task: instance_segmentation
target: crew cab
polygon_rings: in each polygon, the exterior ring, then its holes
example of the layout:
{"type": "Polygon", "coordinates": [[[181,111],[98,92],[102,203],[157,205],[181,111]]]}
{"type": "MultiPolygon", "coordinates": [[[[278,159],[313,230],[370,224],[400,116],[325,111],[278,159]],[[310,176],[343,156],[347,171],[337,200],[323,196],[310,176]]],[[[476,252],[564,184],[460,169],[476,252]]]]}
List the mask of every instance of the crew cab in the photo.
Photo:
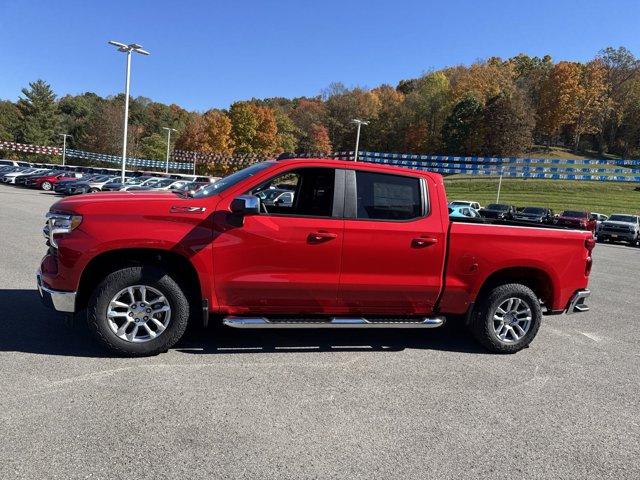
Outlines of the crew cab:
{"type": "Polygon", "coordinates": [[[637,245],[640,240],[640,216],[625,214],[613,214],[606,220],[602,222],[601,227],[598,233],[598,241],[612,241],[614,242],[623,241],[627,242],[631,245],[637,245]]]}
{"type": "Polygon", "coordinates": [[[37,287],[46,304],[66,314],[84,317],[98,340],[112,351],[130,357],[164,352],[181,338],[189,322],[207,323],[214,321],[236,328],[436,328],[447,320],[465,322],[481,344],[493,352],[513,353],[527,346],[537,334],[543,314],[585,312],[594,239],[588,232],[554,227],[511,226],[508,222],[449,218],[443,178],[439,174],[370,163],[320,159],[290,159],[257,163],[206,186],[192,195],[176,192],[109,192],[94,196],[65,197],[50,208],[44,232],[49,247],[37,275],[37,287]],[[274,186],[294,192],[291,204],[265,204],[257,194],[274,186]]]}
{"type": "Polygon", "coordinates": [[[595,233],[596,227],[596,221],[592,219],[589,212],[565,210],[559,214],[555,221],[557,225],[587,230],[595,233]]]}
{"type": "Polygon", "coordinates": [[[554,212],[550,208],[542,207],[534,207],[528,206],[519,211],[514,214],[513,219],[518,221],[538,223],[549,224],[553,223],[554,219],[554,212]]]}

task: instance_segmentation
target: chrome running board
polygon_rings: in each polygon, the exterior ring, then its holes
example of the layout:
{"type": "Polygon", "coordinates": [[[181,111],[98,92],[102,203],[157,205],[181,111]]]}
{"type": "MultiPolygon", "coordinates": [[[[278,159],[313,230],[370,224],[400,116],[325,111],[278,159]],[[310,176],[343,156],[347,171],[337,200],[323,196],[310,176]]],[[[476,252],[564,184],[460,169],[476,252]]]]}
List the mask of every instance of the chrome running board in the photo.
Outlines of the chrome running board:
{"type": "Polygon", "coordinates": [[[249,329],[270,328],[290,328],[294,329],[307,328],[400,328],[404,329],[427,328],[437,328],[443,326],[445,322],[445,317],[421,318],[414,319],[408,318],[394,318],[370,319],[359,317],[334,317],[329,320],[307,319],[271,319],[264,317],[250,317],[228,316],[223,319],[223,324],[228,327],[249,329]]]}

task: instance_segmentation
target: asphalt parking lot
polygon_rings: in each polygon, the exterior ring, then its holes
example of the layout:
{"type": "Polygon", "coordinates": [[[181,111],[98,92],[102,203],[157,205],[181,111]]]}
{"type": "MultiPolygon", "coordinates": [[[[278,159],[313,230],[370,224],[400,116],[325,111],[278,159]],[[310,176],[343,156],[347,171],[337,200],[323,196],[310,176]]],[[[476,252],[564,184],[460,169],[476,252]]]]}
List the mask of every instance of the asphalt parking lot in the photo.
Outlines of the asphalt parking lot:
{"type": "Polygon", "coordinates": [[[174,349],[157,357],[137,359],[107,358],[81,326],[66,327],[59,316],[40,305],[33,275],[46,248],[41,231],[45,212],[58,197],[52,194],[0,185],[0,478],[170,478],[470,478],[640,478],[640,319],[639,308],[640,248],[599,244],[595,253],[590,313],[546,318],[532,347],[512,356],[495,356],[480,350],[463,329],[450,325],[440,331],[374,332],[319,331],[245,332],[217,328],[193,332],[174,349]]]}

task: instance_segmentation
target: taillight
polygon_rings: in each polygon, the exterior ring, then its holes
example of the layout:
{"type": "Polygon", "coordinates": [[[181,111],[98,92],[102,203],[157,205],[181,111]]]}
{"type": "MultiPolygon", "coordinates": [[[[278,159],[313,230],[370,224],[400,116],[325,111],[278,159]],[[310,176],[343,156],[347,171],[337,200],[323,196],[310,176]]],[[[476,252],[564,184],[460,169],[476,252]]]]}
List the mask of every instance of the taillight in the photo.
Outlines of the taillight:
{"type": "Polygon", "coordinates": [[[584,245],[588,252],[591,253],[595,247],[596,243],[596,240],[592,237],[590,237],[585,239],[584,245]]]}
{"type": "Polygon", "coordinates": [[[592,267],[593,262],[591,256],[589,256],[586,261],[585,270],[585,276],[589,277],[592,267]]]}

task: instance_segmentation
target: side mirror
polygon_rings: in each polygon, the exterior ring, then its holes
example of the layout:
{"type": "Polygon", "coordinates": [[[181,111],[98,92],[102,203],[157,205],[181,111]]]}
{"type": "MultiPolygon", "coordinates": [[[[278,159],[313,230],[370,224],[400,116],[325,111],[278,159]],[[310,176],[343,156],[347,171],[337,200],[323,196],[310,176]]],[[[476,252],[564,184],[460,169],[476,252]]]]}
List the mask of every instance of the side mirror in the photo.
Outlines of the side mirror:
{"type": "Polygon", "coordinates": [[[260,214],[260,200],[258,197],[251,195],[242,195],[235,198],[231,203],[230,208],[232,212],[241,215],[245,215],[260,214]]]}

